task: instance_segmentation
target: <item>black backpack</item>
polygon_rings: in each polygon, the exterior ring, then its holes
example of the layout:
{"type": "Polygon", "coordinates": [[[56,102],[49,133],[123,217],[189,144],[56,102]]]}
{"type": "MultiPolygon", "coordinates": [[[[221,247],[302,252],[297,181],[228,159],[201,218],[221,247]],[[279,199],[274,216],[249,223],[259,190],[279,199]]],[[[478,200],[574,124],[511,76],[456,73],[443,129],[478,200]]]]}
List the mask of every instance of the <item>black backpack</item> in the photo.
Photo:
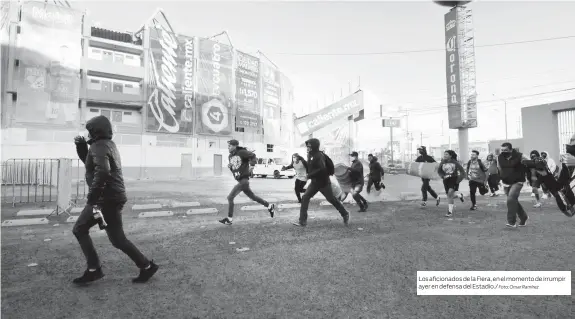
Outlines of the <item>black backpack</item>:
{"type": "Polygon", "coordinates": [[[333,161],[331,159],[328,155],[323,152],[322,153],[325,158],[326,166],[329,176],[333,176],[335,173],[335,169],[333,161]]]}

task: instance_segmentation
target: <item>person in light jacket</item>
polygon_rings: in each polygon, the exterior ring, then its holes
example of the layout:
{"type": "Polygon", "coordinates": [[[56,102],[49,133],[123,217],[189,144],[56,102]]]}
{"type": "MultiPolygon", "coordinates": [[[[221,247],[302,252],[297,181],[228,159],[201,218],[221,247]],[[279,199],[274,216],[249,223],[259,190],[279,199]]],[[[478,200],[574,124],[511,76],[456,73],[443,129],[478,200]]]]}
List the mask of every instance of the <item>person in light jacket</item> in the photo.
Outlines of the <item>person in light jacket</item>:
{"type": "Polygon", "coordinates": [[[304,158],[297,153],[292,154],[292,163],[288,166],[282,167],[282,171],[289,169],[294,169],[296,174],[295,177],[295,181],[294,190],[299,203],[301,203],[301,193],[305,193],[305,186],[307,182],[308,165],[304,158]]]}
{"type": "Polygon", "coordinates": [[[487,155],[486,163],[488,179],[488,185],[491,192],[491,197],[498,196],[497,191],[499,191],[499,185],[500,181],[499,172],[497,166],[497,161],[496,157],[492,154],[487,155]]]}

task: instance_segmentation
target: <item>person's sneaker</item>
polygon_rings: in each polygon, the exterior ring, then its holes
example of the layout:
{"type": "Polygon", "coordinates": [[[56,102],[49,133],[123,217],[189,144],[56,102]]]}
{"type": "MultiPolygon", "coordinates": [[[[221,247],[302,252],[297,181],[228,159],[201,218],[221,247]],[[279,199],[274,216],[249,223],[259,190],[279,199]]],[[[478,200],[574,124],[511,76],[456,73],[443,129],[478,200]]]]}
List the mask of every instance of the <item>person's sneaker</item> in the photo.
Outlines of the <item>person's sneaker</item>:
{"type": "Polygon", "coordinates": [[[535,194],[533,193],[531,193],[531,197],[535,197],[535,194]]]}
{"type": "Polygon", "coordinates": [[[150,267],[146,269],[147,268],[142,268],[141,267],[140,272],[138,277],[132,279],[133,284],[134,283],[144,283],[148,281],[157,271],[160,267],[152,261],[150,261],[150,267]]]}
{"type": "Polygon", "coordinates": [[[464,200],[464,196],[461,192],[458,197],[459,197],[460,201],[462,202],[466,201],[464,200]]]}
{"type": "Polygon", "coordinates": [[[268,210],[270,214],[271,218],[273,218],[275,214],[275,204],[271,204],[268,208],[268,210]]]}
{"type": "Polygon", "coordinates": [[[491,193],[490,196],[490,197],[494,197],[497,195],[495,193],[491,193]]]}
{"type": "Polygon", "coordinates": [[[452,217],[453,215],[453,213],[448,211],[446,215],[444,216],[447,217],[452,217]]]}
{"type": "Polygon", "coordinates": [[[474,211],[478,209],[479,208],[475,205],[474,205],[469,209],[472,211],[474,211]]]}
{"type": "Polygon", "coordinates": [[[299,220],[295,220],[297,221],[292,222],[292,226],[293,225],[301,227],[306,227],[306,225],[301,223],[299,220]]]}
{"type": "Polygon", "coordinates": [[[348,226],[349,222],[349,220],[350,214],[348,213],[344,216],[343,217],[343,221],[346,226],[348,226]]]}
{"type": "Polygon", "coordinates": [[[101,266],[94,271],[85,270],[84,274],[80,277],[73,279],[73,283],[76,284],[86,284],[100,279],[104,277],[104,275],[101,269],[101,266]]]}
{"type": "Polygon", "coordinates": [[[439,206],[440,204],[441,198],[438,196],[436,199],[436,206],[439,206]]]}
{"type": "Polygon", "coordinates": [[[427,205],[427,204],[424,200],[421,204],[421,207],[426,207],[427,205]]]}
{"type": "Polygon", "coordinates": [[[224,218],[218,221],[221,223],[225,225],[232,225],[232,220],[231,222],[228,217],[224,218]]]}
{"type": "Polygon", "coordinates": [[[546,194],[543,194],[542,197],[542,199],[547,199],[550,197],[546,194]]]}
{"type": "Polygon", "coordinates": [[[368,209],[369,205],[367,201],[364,203],[364,210],[366,211],[368,209]]]}
{"type": "Polygon", "coordinates": [[[524,221],[520,221],[518,224],[519,227],[525,227],[527,222],[529,218],[528,216],[524,221]]]}
{"type": "Polygon", "coordinates": [[[511,228],[515,228],[518,226],[516,224],[512,224],[508,223],[507,222],[506,227],[511,228]]]}
{"type": "Polygon", "coordinates": [[[362,205],[358,211],[359,212],[366,212],[366,208],[363,206],[362,205]]]}
{"type": "Polygon", "coordinates": [[[533,205],[535,206],[532,207],[537,208],[541,208],[542,207],[542,203],[539,202],[533,205]]]}
{"type": "Polygon", "coordinates": [[[561,210],[561,211],[565,216],[569,217],[573,217],[575,214],[575,206],[568,206],[565,210],[561,210]]]}

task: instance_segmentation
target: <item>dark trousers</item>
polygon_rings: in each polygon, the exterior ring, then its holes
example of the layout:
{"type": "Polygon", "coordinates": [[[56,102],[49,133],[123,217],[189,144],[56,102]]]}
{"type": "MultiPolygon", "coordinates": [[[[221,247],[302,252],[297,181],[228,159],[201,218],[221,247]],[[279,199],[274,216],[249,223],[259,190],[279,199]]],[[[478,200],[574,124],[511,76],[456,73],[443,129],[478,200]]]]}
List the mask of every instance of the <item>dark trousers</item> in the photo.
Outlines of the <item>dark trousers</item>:
{"type": "Polygon", "coordinates": [[[342,217],[346,216],[349,214],[346,210],[343,205],[335,196],[331,188],[331,184],[329,181],[326,186],[320,187],[312,181],[308,187],[302,198],[299,221],[301,225],[306,225],[308,216],[307,212],[309,205],[310,200],[319,192],[321,192],[328,202],[334,206],[338,210],[342,217]]]}
{"type": "Polygon", "coordinates": [[[234,199],[242,192],[252,200],[266,207],[269,207],[269,203],[254,194],[249,185],[249,179],[247,178],[239,180],[237,185],[233,188],[227,197],[228,203],[228,217],[232,218],[234,211],[234,199]]]}
{"type": "MultiPolygon", "coordinates": [[[[123,228],[122,216],[121,212],[125,202],[119,203],[106,203],[101,207],[104,218],[107,224],[106,232],[109,239],[113,246],[123,252],[130,257],[137,267],[144,268],[149,265],[149,260],[137,249],[133,243],[126,238],[123,228]]],[[[87,261],[88,268],[95,269],[100,267],[100,263],[99,258],[89,233],[90,228],[96,225],[97,221],[94,219],[91,205],[86,205],[84,209],[81,213],[73,228],[73,232],[79,243],[87,261]]]]}
{"type": "Polygon", "coordinates": [[[498,174],[492,174],[488,176],[488,185],[490,189],[491,192],[494,193],[499,190],[499,185],[500,179],[498,174]]]}
{"type": "Polygon", "coordinates": [[[484,185],[483,183],[475,181],[469,181],[470,197],[473,206],[477,205],[476,204],[476,193],[478,189],[484,185]]]}
{"type": "MultiPolygon", "coordinates": [[[[566,212],[567,208],[560,195],[559,192],[564,186],[558,183],[553,176],[549,175],[544,176],[538,176],[542,183],[542,186],[545,185],[547,190],[552,194],[555,199],[559,209],[566,212]]],[[[568,185],[564,187],[565,191],[564,193],[567,200],[572,206],[575,202],[575,196],[570,186],[568,185]]]]}
{"type": "Polygon", "coordinates": [[[363,208],[367,202],[360,194],[363,188],[363,183],[359,183],[357,184],[353,184],[351,189],[351,193],[353,198],[360,208],[363,208]]]}
{"type": "Polygon", "coordinates": [[[528,217],[524,209],[520,203],[518,199],[522,188],[524,183],[516,183],[508,187],[504,187],[504,191],[507,197],[507,206],[508,210],[507,215],[507,222],[512,225],[516,224],[518,216],[520,221],[526,221],[528,217]]]}
{"type": "Polygon", "coordinates": [[[431,188],[430,183],[430,179],[423,179],[422,177],[422,181],[423,183],[421,189],[422,195],[422,199],[423,201],[427,201],[427,194],[429,191],[429,193],[433,198],[437,199],[438,196],[436,192],[431,188]]]}
{"type": "Polygon", "coordinates": [[[369,177],[367,187],[367,193],[369,194],[371,190],[371,187],[374,186],[377,192],[378,191],[381,189],[381,179],[374,179],[373,177],[369,177]]]}
{"type": "Polygon", "coordinates": [[[301,203],[301,193],[305,192],[305,188],[304,188],[307,182],[296,179],[295,182],[295,186],[294,188],[296,196],[299,202],[301,203]]]}

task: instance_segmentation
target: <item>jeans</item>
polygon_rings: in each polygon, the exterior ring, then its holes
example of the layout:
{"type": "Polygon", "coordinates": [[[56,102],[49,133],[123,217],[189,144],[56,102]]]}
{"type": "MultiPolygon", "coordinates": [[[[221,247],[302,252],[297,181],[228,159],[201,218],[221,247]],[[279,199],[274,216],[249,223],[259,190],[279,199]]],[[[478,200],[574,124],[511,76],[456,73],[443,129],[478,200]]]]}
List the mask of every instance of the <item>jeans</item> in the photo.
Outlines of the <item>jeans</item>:
{"type": "Polygon", "coordinates": [[[249,185],[249,178],[244,178],[238,181],[238,183],[231,191],[227,197],[228,203],[228,217],[232,218],[234,211],[234,199],[242,192],[252,200],[266,207],[269,207],[269,203],[254,194],[249,185]]]}
{"type": "Polygon", "coordinates": [[[381,179],[374,179],[373,177],[369,177],[367,187],[367,193],[369,194],[371,190],[371,187],[374,186],[377,192],[378,191],[381,189],[381,179]]]}
{"type": "Polygon", "coordinates": [[[477,205],[476,204],[476,193],[479,187],[480,187],[485,184],[475,181],[469,181],[470,197],[473,206],[477,205]]]}
{"type": "Polygon", "coordinates": [[[427,194],[429,191],[429,193],[433,198],[437,199],[438,195],[436,193],[431,187],[429,183],[430,183],[430,179],[422,179],[423,184],[422,185],[421,189],[422,195],[422,199],[424,202],[427,201],[427,194]]]}
{"type": "MultiPolygon", "coordinates": [[[[541,186],[545,185],[547,190],[552,194],[555,199],[559,209],[566,212],[567,208],[563,200],[559,194],[559,192],[563,188],[562,185],[557,182],[553,176],[549,175],[539,176],[542,182],[541,186]]],[[[564,193],[567,201],[572,205],[575,203],[575,195],[568,184],[564,189],[564,193]]]]}
{"type": "Polygon", "coordinates": [[[363,184],[356,184],[352,185],[351,193],[353,198],[361,209],[362,209],[367,202],[360,194],[363,188],[363,184]]]}
{"type": "Polygon", "coordinates": [[[312,181],[308,187],[302,198],[299,221],[301,225],[306,225],[308,216],[307,212],[309,205],[310,200],[319,192],[321,192],[329,203],[331,204],[338,210],[342,217],[348,216],[349,214],[346,210],[341,202],[335,197],[331,188],[331,183],[329,182],[326,186],[320,187],[312,181]]]}
{"type": "MultiPolygon", "coordinates": [[[[101,206],[103,216],[107,224],[106,232],[109,239],[113,246],[123,252],[130,257],[137,267],[144,268],[149,265],[149,260],[137,249],[133,243],[126,238],[123,228],[122,216],[121,212],[125,202],[116,203],[108,202],[101,206]]],[[[92,205],[86,205],[79,217],[73,228],[73,233],[77,239],[86,258],[88,268],[92,269],[96,269],[100,267],[100,263],[99,258],[89,233],[90,228],[98,224],[93,215],[92,205]]]]}
{"type": "Polygon", "coordinates": [[[305,190],[304,188],[307,182],[305,181],[300,180],[296,179],[295,182],[295,186],[294,188],[296,196],[299,202],[301,203],[301,193],[305,192],[305,190]]]}
{"type": "Polygon", "coordinates": [[[520,203],[518,199],[522,188],[524,183],[516,183],[504,188],[504,191],[507,197],[507,206],[508,210],[507,215],[507,220],[508,224],[514,225],[517,221],[517,217],[519,217],[519,221],[522,222],[526,221],[528,217],[527,214],[520,203]]]}

